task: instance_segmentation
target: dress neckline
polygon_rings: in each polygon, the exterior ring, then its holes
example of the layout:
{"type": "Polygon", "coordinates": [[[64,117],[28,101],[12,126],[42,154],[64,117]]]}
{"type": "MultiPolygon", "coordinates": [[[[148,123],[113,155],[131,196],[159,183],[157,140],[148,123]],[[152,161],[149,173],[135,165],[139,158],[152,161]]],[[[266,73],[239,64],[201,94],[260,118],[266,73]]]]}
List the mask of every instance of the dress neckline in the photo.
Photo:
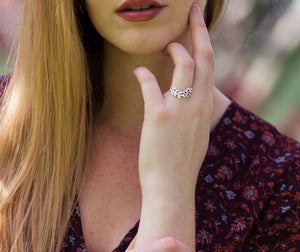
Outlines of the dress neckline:
{"type": "MultiPolygon", "coordinates": [[[[232,113],[230,112],[234,110],[234,108],[240,108],[240,107],[233,99],[229,98],[231,101],[226,110],[219,121],[216,125],[214,129],[210,132],[210,138],[209,142],[214,141],[216,136],[218,135],[218,129],[222,128],[222,127],[224,124],[224,119],[226,119],[232,113]]],[[[113,251],[114,252],[116,252],[125,251],[128,247],[130,243],[134,238],[137,233],[139,225],[139,221],[141,221],[139,219],[136,223],[128,232],[123,238],[119,244],[113,251]]],[[[80,224],[81,231],[83,234],[81,223],[80,224]]],[[[78,209],[79,212],[79,206],[77,203],[78,209]]],[[[84,240],[84,234],[83,236],[83,242],[84,240]]]]}

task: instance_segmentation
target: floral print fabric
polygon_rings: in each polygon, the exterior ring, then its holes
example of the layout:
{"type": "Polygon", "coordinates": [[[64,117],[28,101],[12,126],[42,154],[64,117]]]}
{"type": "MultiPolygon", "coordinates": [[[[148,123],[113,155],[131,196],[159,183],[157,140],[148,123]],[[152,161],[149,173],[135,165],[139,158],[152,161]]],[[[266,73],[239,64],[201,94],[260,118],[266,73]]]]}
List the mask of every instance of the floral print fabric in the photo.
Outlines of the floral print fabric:
{"type": "MultiPolygon", "coordinates": [[[[243,108],[233,101],[217,126],[211,133],[209,146],[205,160],[199,173],[195,196],[196,208],[195,216],[196,220],[196,251],[214,251],[218,252],[225,251],[300,251],[300,208],[299,204],[300,198],[300,144],[279,132],[275,128],[252,113],[243,108]]],[[[79,251],[87,251],[81,227],[79,209],[77,205],[70,221],[69,231],[64,242],[62,250],[66,252],[79,251]]],[[[114,252],[125,251],[137,232],[138,222],[124,238],[114,252]]]]}
{"type": "Polygon", "coordinates": [[[11,78],[11,75],[3,75],[5,76],[0,76],[0,98],[1,98],[11,78]]]}

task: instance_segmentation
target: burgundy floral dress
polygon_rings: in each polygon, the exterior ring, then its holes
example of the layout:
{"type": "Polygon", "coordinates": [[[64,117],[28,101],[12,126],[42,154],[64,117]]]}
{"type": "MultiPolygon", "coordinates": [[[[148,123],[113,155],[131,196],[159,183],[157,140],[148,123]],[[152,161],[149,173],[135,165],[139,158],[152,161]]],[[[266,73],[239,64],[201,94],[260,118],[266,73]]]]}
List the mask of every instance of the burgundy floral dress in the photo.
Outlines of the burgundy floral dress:
{"type": "MultiPolygon", "coordinates": [[[[236,251],[287,251],[291,252],[300,251],[300,144],[277,131],[274,127],[240,106],[233,101],[216,127],[211,133],[209,146],[205,160],[199,173],[195,195],[196,209],[195,213],[196,225],[196,252],[209,251],[223,252],[236,251]]],[[[62,245],[62,252],[83,252],[87,250],[81,225],[79,206],[76,206],[69,222],[68,232],[62,245]]],[[[138,221],[113,251],[118,252],[125,251],[138,231],[138,221]]],[[[4,82],[0,80],[0,94],[5,86],[4,82]]]]}

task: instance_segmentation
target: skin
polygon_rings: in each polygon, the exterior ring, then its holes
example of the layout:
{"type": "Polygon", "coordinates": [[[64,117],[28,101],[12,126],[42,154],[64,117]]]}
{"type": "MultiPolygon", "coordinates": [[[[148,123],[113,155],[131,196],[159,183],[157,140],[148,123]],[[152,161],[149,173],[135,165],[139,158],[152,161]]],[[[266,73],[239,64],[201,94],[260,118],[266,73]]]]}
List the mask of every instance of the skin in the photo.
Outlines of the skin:
{"type": "Polygon", "coordinates": [[[118,0],[87,0],[87,7],[93,23],[98,31],[104,38],[104,64],[103,73],[106,87],[103,106],[94,120],[89,159],[81,186],[79,203],[81,210],[83,230],[89,251],[107,251],[113,249],[140,217],[140,224],[138,233],[129,250],[136,251],[190,251],[195,248],[194,194],[197,176],[207,150],[210,130],[215,126],[224,113],[230,101],[214,87],[213,72],[213,53],[208,34],[202,15],[206,1],[178,0],[167,0],[160,3],[168,5],[157,18],[148,22],[134,23],[121,19],[114,13],[122,1],[118,0]],[[193,86],[193,95],[187,99],[176,99],[167,91],[170,83],[181,90],[193,86]]]}
{"type": "Polygon", "coordinates": [[[158,0],[158,2],[163,5],[168,5],[163,9],[163,14],[150,21],[137,23],[129,22],[124,20],[115,14],[116,9],[125,1],[123,0],[114,0],[110,1],[102,0],[86,0],[87,9],[93,23],[98,32],[104,37],[106,41],[110,43],[115,47],[128,54],[137,54],[144,58],[145,54],[150,54],[159,52],[171,41],[182,36],[187,27],[189,13],[192,3],[197,3],[203,11],[206,1],[200,0],[158,0]]]}
{"type": "Polygon", "coordinates": [[[165,238],[158,239],[144,244],[137,248],[133,248],[132,243],[130,245],[127,251],[128,252],[142,252],[140,251],[147,252],[192,252],[193,250],[185,244],[178,240],[172,237],[163,237],[165,238]]]}

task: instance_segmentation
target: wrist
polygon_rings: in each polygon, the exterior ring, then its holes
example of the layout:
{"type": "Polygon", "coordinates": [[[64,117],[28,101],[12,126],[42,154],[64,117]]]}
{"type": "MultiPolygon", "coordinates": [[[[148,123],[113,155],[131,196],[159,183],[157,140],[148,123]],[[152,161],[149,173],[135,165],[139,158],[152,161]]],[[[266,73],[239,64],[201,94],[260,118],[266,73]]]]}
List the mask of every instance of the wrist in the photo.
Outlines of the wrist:
{"type": "Polygon", "coordinates": [[[146,242],[164,237],[174,237],[193,247],[195,239],[195,199],[182,199],[180,200],[171,198],[161,197],[161,195],[157,195],[156,197],[148,198],[143,198],[142,208],[137,243],[141,244],[146,242]]]}
{"type": "Polygon", "coordinates": [[[141,186],[142,194],[144,199],[151,199],[155,198],[159,200],[164,200],[169,201],[173,200],[188,201],[194,200],[196,183],[195,181],[187,181],[183,179],[180,181],[171,178],[171,179],[167,178],[167,179],[161,177],[159,178],[153,178],[146,180],[141,180],[141,186]]]}

